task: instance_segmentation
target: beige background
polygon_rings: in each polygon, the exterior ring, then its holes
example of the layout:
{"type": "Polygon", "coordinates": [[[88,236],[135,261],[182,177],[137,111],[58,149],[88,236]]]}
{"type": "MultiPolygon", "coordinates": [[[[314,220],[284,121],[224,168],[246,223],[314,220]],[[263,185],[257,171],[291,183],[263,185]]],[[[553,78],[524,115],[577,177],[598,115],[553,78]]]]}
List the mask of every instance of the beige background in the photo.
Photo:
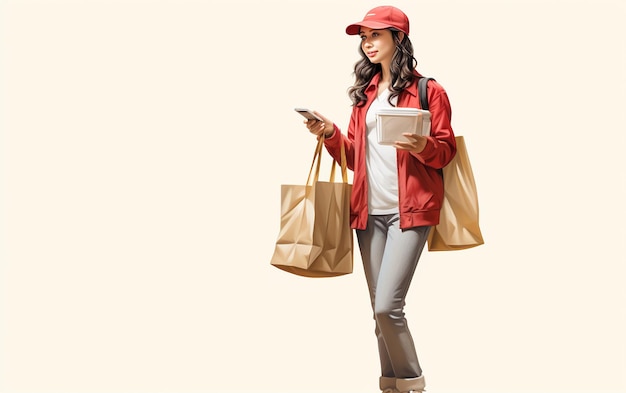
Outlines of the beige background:
{"type": "MultiPolygon", "coordinates": [[[[325,280],[301,279],[268,266],[279,227],[279,184],[304,182],[315,143],[291,108],[304,105],[321,111],[345,129],[351,109],[346,95],[359,41],[343,32],[378,1],[286,1],[15,0],[2,2],[2,220],[0,392],[375,392],[379,370],[367,294],[358,256],[352,276],[325,280]]],[[[393,2],[412,18],[412,36],[421,72],[434,77],[447,89],[452,104],[455,132],[466,137],[478,186],[485,245],[465,252],[425,254],[420,262],[406,309],[431,392],[626,392],[624,260],[624,107],[626,100],[625,4],[622,0],[536,1],[400,1],[393,2]]]]}

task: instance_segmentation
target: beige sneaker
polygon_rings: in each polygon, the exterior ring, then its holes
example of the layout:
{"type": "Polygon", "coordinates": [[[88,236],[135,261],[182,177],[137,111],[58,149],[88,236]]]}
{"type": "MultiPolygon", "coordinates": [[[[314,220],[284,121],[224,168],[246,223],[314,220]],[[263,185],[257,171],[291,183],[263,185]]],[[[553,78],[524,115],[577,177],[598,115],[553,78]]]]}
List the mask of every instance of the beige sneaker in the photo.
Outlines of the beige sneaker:
{"type": "Polygon", "coordinates": [[[406,379],[396,379],[396,391],[400,393],[421,393],[425,391],[425,380],[423,375],[419,376],[421,377],[406,379]]]}
{"type": "Polygon", "coordinates": [[[383,393],[399,393],[399,392],[396,388],[396,378],[386,377],[380,377],[379,380],[379,385],[382,392],[383,393]]]}

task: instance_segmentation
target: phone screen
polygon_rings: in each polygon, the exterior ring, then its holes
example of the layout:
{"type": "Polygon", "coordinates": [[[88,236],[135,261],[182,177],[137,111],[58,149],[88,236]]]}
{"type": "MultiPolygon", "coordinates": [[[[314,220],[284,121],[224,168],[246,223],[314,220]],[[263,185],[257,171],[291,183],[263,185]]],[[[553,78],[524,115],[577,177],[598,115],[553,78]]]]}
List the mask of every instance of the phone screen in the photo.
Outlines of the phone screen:
{"type": "Polygon", "coordinates": [[[323,120],[318,117],[310,110],[302,108],[295,108],[295,112],[296,111],[306,118],[310,120],[314,120],[321,121],[323,120]]]}

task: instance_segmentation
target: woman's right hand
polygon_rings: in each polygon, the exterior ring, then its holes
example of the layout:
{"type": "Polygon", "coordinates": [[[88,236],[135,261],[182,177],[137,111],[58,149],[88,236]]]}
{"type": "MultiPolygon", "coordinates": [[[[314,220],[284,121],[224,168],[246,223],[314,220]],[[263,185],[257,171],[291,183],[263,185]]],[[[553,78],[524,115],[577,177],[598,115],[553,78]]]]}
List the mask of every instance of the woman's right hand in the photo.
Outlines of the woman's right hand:
{"type": "Polygon", "coordinates": [[[334,132],[334,124],[332,121],[318,113],[319,112],[313,111],[317,116],[322,119],[322,121],[314,120],[305,120],[304,123],[311,133],[319,137],[323,135],[327,138],[331,137],[334,132]]]}

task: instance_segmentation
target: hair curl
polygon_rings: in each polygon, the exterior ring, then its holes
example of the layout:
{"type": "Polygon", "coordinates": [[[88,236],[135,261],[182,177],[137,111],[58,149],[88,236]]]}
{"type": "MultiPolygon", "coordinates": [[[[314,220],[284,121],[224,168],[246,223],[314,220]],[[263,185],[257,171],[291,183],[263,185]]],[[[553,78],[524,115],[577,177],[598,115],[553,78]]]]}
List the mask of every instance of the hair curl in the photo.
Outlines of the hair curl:
{"type": "MultiPolygon", "coordinates": [[[[390,28],[394,42],[396,46],[390,67],[391,77],[390,89],[391,93],[388,99],[389,103],[392,104],[392,99],[397,96],[417,78],[414,72],[417,65],[417,61],[414,56],[413,47],[408,35],[404,34],[404,38],[400,39],[398,30],[390,28]]],[[[373,76],[381,71],[381,64],[372,64],[364,52],[360,43],[359,45],[359,52],[362,58],[355,64],[354,68],[355,84],[348,89],[348,94],[354,106],[364,106],[367,100],[365,90],[369,84],[373,76]]]]}

